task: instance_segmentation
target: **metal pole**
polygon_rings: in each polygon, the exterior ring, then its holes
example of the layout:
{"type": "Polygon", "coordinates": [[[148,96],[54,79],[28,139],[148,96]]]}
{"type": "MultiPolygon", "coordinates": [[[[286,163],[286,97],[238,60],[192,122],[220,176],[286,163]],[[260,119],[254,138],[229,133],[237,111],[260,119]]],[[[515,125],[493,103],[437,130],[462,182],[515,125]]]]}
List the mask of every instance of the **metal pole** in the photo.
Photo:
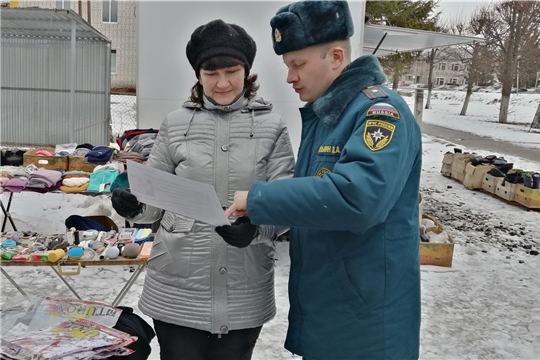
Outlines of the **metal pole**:
{"type": "Polygon", "coordinates": [[[360,0],[358,1],[350,1],[349,5],[352,15],[354,26],[354,33],[351,39],[351,60],[354,60],[359,57],[363,55],[364,32],[365,20],[365,12],[366,0],[360,0]]]}
{"type": "Polygon", "coordinates": [[[75,20],[72,20],[71,25],[71,74],[70,97],[70,105],[69,128],[69,142],[72,143],[74,142],[74,108],[75,94],[76,76],[75,72],[76,68],[76,25],[75,20]]]}
{"type": "Polygon", "coordinates": [[[422,124],[423,108],[424,90],[420,89],[416,89],[414,109],[414,115],[417,122],[417,123],[422,124]]]}

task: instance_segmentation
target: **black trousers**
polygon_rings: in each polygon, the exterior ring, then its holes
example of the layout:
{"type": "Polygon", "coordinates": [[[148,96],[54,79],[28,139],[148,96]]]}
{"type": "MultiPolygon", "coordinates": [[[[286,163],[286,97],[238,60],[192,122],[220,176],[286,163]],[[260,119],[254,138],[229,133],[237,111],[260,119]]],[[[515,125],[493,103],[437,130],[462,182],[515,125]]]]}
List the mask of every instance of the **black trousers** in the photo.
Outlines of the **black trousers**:
{"type": "Polygon", "coordinates": [[[153,319],[154,329],[156,333],[160,347],[160,356],[161,360],[250,360],[257,340],[259,336],[262,326],[254,328],[228,331],[230,332],[221,336],[206,331],[180,326],[153,319]]]}

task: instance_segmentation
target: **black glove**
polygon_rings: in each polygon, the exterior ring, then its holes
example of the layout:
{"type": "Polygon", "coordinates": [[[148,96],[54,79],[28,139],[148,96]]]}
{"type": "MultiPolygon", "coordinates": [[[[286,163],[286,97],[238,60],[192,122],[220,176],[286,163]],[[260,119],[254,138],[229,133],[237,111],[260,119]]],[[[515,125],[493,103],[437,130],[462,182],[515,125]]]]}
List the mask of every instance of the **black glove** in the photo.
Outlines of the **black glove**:
{"type": "Polygon", "coordinates": [[[119,215],[126,218],[130,218],[134,217],[139,214],[142,210],[142,205],[135,196],[131,194],[130,190],[125,188],[117,188],[113,191],[111,199],[113,207],[119,215]]]}
{"type": "Polygon", "coordinates": [[[259,232],[258,226],[252,224],[247,216],[237,218],[235,222],[231,225],[219,226],[215,228],[215,231],[229,244],[236,247],[241,248],[247,247],[258,234],[259,232]]]}

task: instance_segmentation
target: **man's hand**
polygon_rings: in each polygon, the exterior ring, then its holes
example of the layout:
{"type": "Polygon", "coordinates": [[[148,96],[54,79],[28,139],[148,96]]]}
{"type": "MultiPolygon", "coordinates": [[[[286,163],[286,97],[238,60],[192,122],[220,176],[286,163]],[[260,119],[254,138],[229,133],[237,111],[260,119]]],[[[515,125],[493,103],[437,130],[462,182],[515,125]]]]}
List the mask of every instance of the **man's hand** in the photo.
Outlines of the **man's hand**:
{"type": "Polygon", "coordinates": [[[231,245],[239,248],[243,248],[248,246],[258,234],[258,226],[251,224],[250,219],[246,216],[237,218],[235,222],[231,225],[221,226],[216,227],[215,230],[227,243],[231,245]]]}
{"type": "Polygon", "coordinates": [[[228,217],[232,215],[237,216],[247,216],[247,203],[248,191],[236,191],[234,197],[234,201],[232,205],[225,211],[225,215],[228,217]]]}

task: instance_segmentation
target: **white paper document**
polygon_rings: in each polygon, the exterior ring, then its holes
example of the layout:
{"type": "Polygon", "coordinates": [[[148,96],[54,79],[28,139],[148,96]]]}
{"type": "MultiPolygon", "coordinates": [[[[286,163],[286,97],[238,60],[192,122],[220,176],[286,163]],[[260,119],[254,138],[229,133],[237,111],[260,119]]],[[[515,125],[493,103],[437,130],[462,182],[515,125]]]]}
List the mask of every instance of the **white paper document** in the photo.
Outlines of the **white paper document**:
{"type": "Polygon", "coordinates": [[[133,161],[127,160],[128,178],[131,192],[140,202],[166,210],[197,220],[210,224],[218,226],[227,225],[231,224],[223,210],[214,188],[212,185],[191,180],[143,165],[133,161]]]}

